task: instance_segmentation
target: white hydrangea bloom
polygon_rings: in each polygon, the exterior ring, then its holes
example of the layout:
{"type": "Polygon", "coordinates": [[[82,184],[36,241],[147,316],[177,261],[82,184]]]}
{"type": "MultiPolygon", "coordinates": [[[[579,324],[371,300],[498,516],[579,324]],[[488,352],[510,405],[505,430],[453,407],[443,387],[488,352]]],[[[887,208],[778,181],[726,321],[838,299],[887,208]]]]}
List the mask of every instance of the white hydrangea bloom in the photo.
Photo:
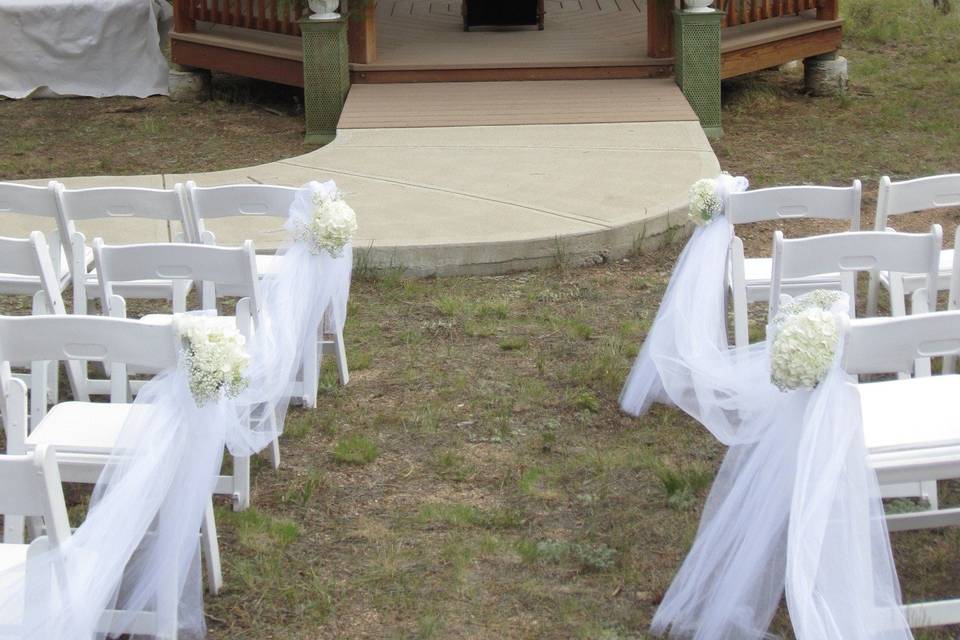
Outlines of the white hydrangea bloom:
{"type": "Polygon", "coordinates": [[[689,191],[689,217],[696,225],[705,225],[712,221],[715,216],[721,213],[723,203],[719,199],[716,194],[716,180],[705,178],[699,180],[692,185],[689,191]]]}
{"type": "Polygon", "coordinates": [[[835,314],[818,306],[809,306],[791,315],[785,315],[774,331],[770,347],[771,380],[782,391],[813,388],[824,379],[832,366],[841,340],[840,332],[835,314]]]}
{"type": "Polygon", "coordinates": [[[211,316],[184,314],[175,316],[175,326],[184,344],[184,355],[188,371],[190,388],[198,406],[217,399],[223,394],[234,397],[244,390],[248,383],[244,374],[249,361],[249,355],[245,348],[245,339],[231,319],[211,316]]]}
{"type": "Polygon", "coordinates": [[[318,192],[313,194],[313,215],[309,222],[300,226],[295,232],[297,238],[310,242],[313,253],[319,253],[325,251],[334,257],[339,257],[342,253],[344,246],[350,242],[357,230],[356,213],[343,199],[339,192],[328,193],[318,192]]]}

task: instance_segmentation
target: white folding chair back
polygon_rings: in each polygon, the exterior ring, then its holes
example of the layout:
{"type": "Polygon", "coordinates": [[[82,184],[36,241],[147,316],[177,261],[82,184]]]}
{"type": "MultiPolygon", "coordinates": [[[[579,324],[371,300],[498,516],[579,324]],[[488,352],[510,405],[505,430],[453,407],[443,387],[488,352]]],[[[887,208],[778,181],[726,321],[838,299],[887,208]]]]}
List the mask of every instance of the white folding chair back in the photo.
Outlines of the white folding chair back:
{"type": "MultiPolygon", "coordinates": [[[[124,313],[114,307],[117,296],[115,292],[119,283],[143,280],[168,280],[175,294],[183,298],[181,305],[185,308],[186,284],[198,280],[213,288],[214,298],[211,308],[215,310],[216,291],[229,286],[232,295],[245,295],[246,320],[255,321],[260,307],[260,296],[253,243],[249,240],[239,247],[221,247],[198,244],[164,243],[121,245],[106,245],[98,237],[94,242],[95,262],[100,281],[102,307],[115,317],[124,317],[124,313]]],[[[249,338],[251,326],[240,326],[249,338]]]]}
{"type": "MultiPolygon", "coordinates": [[[[134,218],[174,222],[178,224],[186,241],[195,242],[196,238],[193,234],[195,225],[190,218],[182,186],[177,184],[172,190],[126,187],[111,187],[70,190],[57,182],[55,189],[58,204],[60,232],[62,236],[69,239],[65,246],[74,283],[74,313],[86,313],[87,300],[95,298],[99,295],[96,275],[87,271],[89,263],[81,258],[89,252],[85,236],[77,227],[77,222],[96,219],[129,219],[134,218]]],[[[169,298],[173,295],[168,282],[147,280],[124,286],[125,296],[141,298],[169,298]]]]}
{"type": "MultiPolygon", "coordinates": [[[[774,233],[773,264],[773,278],[770,289],[769,310],[768,318],[773,318],[779,310],[780,294],[784,292],[783,281],[831,271],[840,274],[842,288],[850,295],[851,315],[856,305],[855,274],[876,269],[889,270],[906,270],[917,273],[925,273],[929,282],[935,283],[942,240],[942,231],[939,225],[933,225],[929,233],[917,234],[878,232],[848,232],[785,240],[780,230],[774,233]]],[[[935,292],[931,292],[932,298],[931,308],[935,308],[935,292]]]]}
{"type": "MultiPolygon", "coordinates": [[[[5,389],[11,376],[9,367],[18,363],[44,361],[60,361],[103,362],[111,373],[110,386],[111,399],[116,402],[125,402],[128,396],[127,365],[161,370],[177,365],[177,347],[172,327],[146,325],[134,320],[86,316],[58,315],[20,317],[0,316],[0,365],[0,375],[5,389]]],[[[17,448],[26,435],[26,424],[11,436],[10,416],[4,412],[5,425],[8,430],[7,441],[8,453],[21,453],[17,448]]],[[[46,390],[32,389],[33,394],[41,393],[46,390]]],[[[87,389],[81,389],[86,396],[87,389]]]]}
{"type": "Polygon", "coordinates": [[[215,242],[215,235],[205,228],[204,220],[233,217],[255,218],[270,217],[285,219],[297,193],[298,188],[275,185],[242,184],[208,187],[198,187],[193,181],[187,181],[185,188],[197,234],[206,234],[205,241],[215,242]]]}
{"type": "MultiPolygon", "coordinates": [[[[960,478],[960,405],[955,401],[960,388],[960,375],[940,375],[855,384],[870,461],[886,494],[889,487],[933,485],[931,509],[887,515],[887,525],[890,532],[926,528],[937,528],[960,525],[960,509],[939,507],[935,497],[936,480],[960,478]]],[[[960,351],[960,311],[946,311],[890,318],[870,318],[849,321],[846,329],[842,365],[847,372],[854,375],[909,374],[917,360],[939,357],[955,357],[960,351]]],[[[911,626],[936,626],[960,623],[960,598],[908,605],[904,609],[911,626]]]]}
{"type": "Polygon", "coordinates": [[[775,220],[789,220],[805,218],[841,220],[849,222],[851,231],[859,230],[859,222],[861,191],[861,182],[855,179],[851,187],[805,186],[786,186],[752,190],[731,194],[724,213],[732,225],[775,220]]]}
{"type": "MultiPolygon", "coordinates": [[[[196,223],[196,234],[205,243],[216,244],[215,234],[204,226],[204,220],[228,218],[263,218],[268,217],[286,219],[297,192],[297,188],[275,185],[241,184],[207,187],[199,187],[191,180],[184,186],[191,211],[191,217],[196,223]]],[[[332,321],[332,316],[328,311],[318,328],[318,341],[306,344],[302,368],[295,383],[294,397],[300,397],[306,407],[315,406],[319,383],[320,360],[324,352],[335,356],[341,385],[349,382],[349,373],[341,327],[336,326],[332,321]]],[[[276,272],[281,255],[256,255],[257,269],[261,277],[267,277],[276,272]]]]}
{"type": "MultiPolygon", "coordinates": [[[[944,174],[903,181],[894,182],[886,175],[880,179],[874,229],[878,231],[888,230],[891,216],[897,216],[937,209],[960,207],[960,174],[944,174]]],[[[875,315],[881,286],[889,291],[892,315],[906,315],[906,298],[926,283],[922,274],[878,271],[871,273],[867,307],[869,315],[875,315]]],[[[954,249],[947,249],[942,252],[939,265],[938,291],[948,289],[954,249]]]]}
{"type": "MultiPolygon", "coordinates": [[[[861,182],[855,179],[850,187],[802,186],[789,186],[761,189],[731,194],[726,204],[725,214],[732,225],[765,221],[790,220],[809,218],[848,221],[851,232],[859,229],[861,195],[861,182]]],[[[731,293],[734,315],[734,336],[736,347],[748,345],[748,306],[750,302],[759,302],[768,300],[772,268],[771,258],[746,258],[742,240],[734,234],[729,252],[728,283],[731,293]]],[[[784,290],[793,294],[799,294],[818,288],[839,288],[841,284],[837,273],[823,272],[783,283],[784,290]]]]}
{"type": "MultiPolygon", "coordinates": [[[[45,219],[44,222],[37,221],[38,225],[46,228],[45,236],[51,262],[56,278],[58,289],[62,291],[70,282],[69,262],[62,246],[59,228],[59,217],[56,197],[54,192],[56,183],[51,182],[46,186],[33,186],[11,183],[0,182],[0,214],[23,215],[45,219]]],[[[28,295],[33,295],[38,291],[41,285],[38,279],[6,272],[3,267],[0,267],[0,293],[28,295]]]]}

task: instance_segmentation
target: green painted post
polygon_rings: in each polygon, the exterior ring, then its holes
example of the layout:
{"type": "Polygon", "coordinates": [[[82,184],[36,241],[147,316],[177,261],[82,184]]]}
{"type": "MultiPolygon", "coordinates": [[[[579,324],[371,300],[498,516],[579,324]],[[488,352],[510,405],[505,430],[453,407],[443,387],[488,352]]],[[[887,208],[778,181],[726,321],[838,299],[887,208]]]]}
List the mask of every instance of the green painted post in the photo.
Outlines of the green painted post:
{"type": "Polygon", "coordinates": [[[348,48],[346,16],[339,20],[327,21],[304,19],[299,21],[302,38],[306,132],[305,144],[327,144],[335,138],[339,119],[349,88],[348,48]]]}
{"type": "Polygon", "coordinates": [[[697,115],[705,132],[710,136],[722,135],[721,119],[720,54],[722,11],[698,13],[676,10],[674,14],[675,32],[675,79],[697,115]]]}

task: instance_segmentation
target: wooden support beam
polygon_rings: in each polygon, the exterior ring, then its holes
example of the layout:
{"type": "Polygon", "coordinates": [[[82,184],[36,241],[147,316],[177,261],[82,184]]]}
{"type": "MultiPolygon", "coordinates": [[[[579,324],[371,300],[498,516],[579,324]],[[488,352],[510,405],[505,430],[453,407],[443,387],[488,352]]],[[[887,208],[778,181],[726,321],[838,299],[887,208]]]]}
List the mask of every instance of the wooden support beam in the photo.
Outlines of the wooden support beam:
{"type": "Polygon", "coordinates": [[[673,57],[673,12],[675,5],[674,0],[647,0],[647,55],[651,58],[668,58],[673,57]]]}
{"type": "Polygon", "coordinates": [[[359,0],[357,9],[350,9],[348,17],[348,39],[349,59],[350,63],[367,64],[375,62],[377,57],[376,36],[376,0],[359,0]]]}

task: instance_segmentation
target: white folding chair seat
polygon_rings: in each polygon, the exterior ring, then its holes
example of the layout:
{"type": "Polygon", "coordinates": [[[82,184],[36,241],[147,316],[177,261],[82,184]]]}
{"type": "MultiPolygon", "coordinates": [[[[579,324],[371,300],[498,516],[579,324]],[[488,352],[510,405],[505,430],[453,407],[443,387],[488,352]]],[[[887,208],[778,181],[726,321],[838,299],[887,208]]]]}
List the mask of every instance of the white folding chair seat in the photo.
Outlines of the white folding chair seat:
{"type": "MultiPolygon", "coordinates": [[[[97,274],[79,260],[78,256],[85,255],[87,250],[86,236],[77,228],[77,223],[87,220],[112,218],[116,219],[143,218],[179,224],[183,240],[197,241],[192,232],[196,225],[190,220],[181,184],[170,190],[126,187],[116,187],[67,190],[62,184],[53,183],[58,207],[58,217],[60,236],[69,239],[64,243],[74,284],[74,313],[86,314],[88,300],[102,297],[97,274]]],[[[172,289],[170,280],[160,278],[131,282],[119,287],[115,293],[131,298],[171,300],[178,311],[183,311],[182,304],[172,289]]]]}
{"type": "Polygon", "coordinates": [[[870,452],[881,452],[915,450],[933,447],[960,445],[960,405],[955,394],[960,393],[960,375],[954,374],[857,384],[856,389],[861,401],[866,444],[870,452]]]}
{"type": "MultiPolygon", "coordinates": [[[[880,178],[874,226],[875,231],[889,230],[890,217],[960,206],[960,174],[945,174],[894,182],[887,175],[880,178]]],[[[898,316],[907,314],[905,298],[924,286],[923,274],[874,271],[871,276],[867,305],[868,315],[875,315],[880,287],[886,288],[890,296],[891,315],[898,316]]],[[[937,281],[938,290],[946,290],[949,286],[949,278],[953,260],[953,249],[947,249],[941,257],[939,277],[937,281]]]]}
{"type": "MultiPolygon", "coordinates": [[[[244,184],[209,187],[198,187],[194,182],[190,181],[184,186],[190,210],[190,218],[195,226],[193,232],[203,243],[216,244],[216,235],[205,227],[204,219],[239,218],[277,218],[279,226],[286,219],[298,189],[291,187],[272,185],[244,184]]],[[[335,357],[340,383],[346,385],[349,381],[349,372],[342,331],[342,327],[335,327],[328,311],[321,322],[316,343],[305,345],[303,365],[294,386],[294,397],[300,397],[305,407],[315,407],[319,385],[320,360],[323,354],[330,354],[335,357]]],[[[261,278],[268,277],[278,271],[282,255],[257,255],[257,269],[261,278]]],[[[228,288],[223,290],[225,295],[237,295],[228,288]]]]}
{"type": "MultiPolygon", "coordinates": [[[[859,180],[854,180],[851,187],[791,186],[760,189],[731,194],[726,204],[725,214],[731,224],[736,225],[765,221],[786,220],[808,218],[847,221],[852,232],[859,229],[861,185],[859,180]]],[[[743,242],[736,234],[731,241],[727,272],[727,284],[731,297],[734,316],[734,339],[736,347],[746,346],[749,342],[748,303],[768,300],[772,273],[772,260],[768,258],[746,258],[743,242]]],[[[818,289],[839,289],[842,285],[839,273],[828,271],[797,278],[786,278],[781,283],[781,290],[795,295],[818,289]]]]}
{"type": "MultiPolygon", "coordinates": [[[[144,406],[126,403],[128,385],[126,367],[134,364],[161,370],[177,366],[176,332],[169,326],[153,326],[127,319],[64,315],[60,316],[0,317],[0,376],[6,403],[3,411],[8,453],[22,454],[46,447],[55,447],[57,463],[64,481],[92,484],[96,482],[116,445],[120,434],[131,411],[150,409],[144,406]],[[74,360],[109,362],[111,403],[65,402],[53,406],[32,430],[27,429],[25,386],[9,375],[9,362],[28,360],[74,360]]],[[[201,544],[208,571],[208,585],[211,592],[218,592],[223,582],[212,502],[204,516],[201,544]]]]}
{"type": "MultiPolygon", "coordinates": [[[[116,443],[133,405],[125,403],[64,402],[53,406],[41,422],[27,437],[25,441],[28,450],[40,445],[55,445],[59,456],[64,457],[67,453],[82,454],[93,454],[97,469],[102,465],[102,456],[109,455],[116,443]]],[[[61,474],[65,482],[95,482],[96,478],[81,474],[80,478],[62,469],[61,474]]],[[[84,458],[77,458],[81,463],[84,458]]]]}
{"type": "MultiPolygon", "coordinates": [[[[748,302],[759,302],[768,300],[772,269],[772,258],[747,258],[744,262],[744,281],[746,285],[747,297],[748,302]]],[[[799,295],[817,289],[841,289],[841,277],[839,272],[833,272],[788,280],[782,283],[780,291],[794,295],[799,295]]],[[[728,285],[732,287],[732,283],[728,278],[728,285]]]]}

